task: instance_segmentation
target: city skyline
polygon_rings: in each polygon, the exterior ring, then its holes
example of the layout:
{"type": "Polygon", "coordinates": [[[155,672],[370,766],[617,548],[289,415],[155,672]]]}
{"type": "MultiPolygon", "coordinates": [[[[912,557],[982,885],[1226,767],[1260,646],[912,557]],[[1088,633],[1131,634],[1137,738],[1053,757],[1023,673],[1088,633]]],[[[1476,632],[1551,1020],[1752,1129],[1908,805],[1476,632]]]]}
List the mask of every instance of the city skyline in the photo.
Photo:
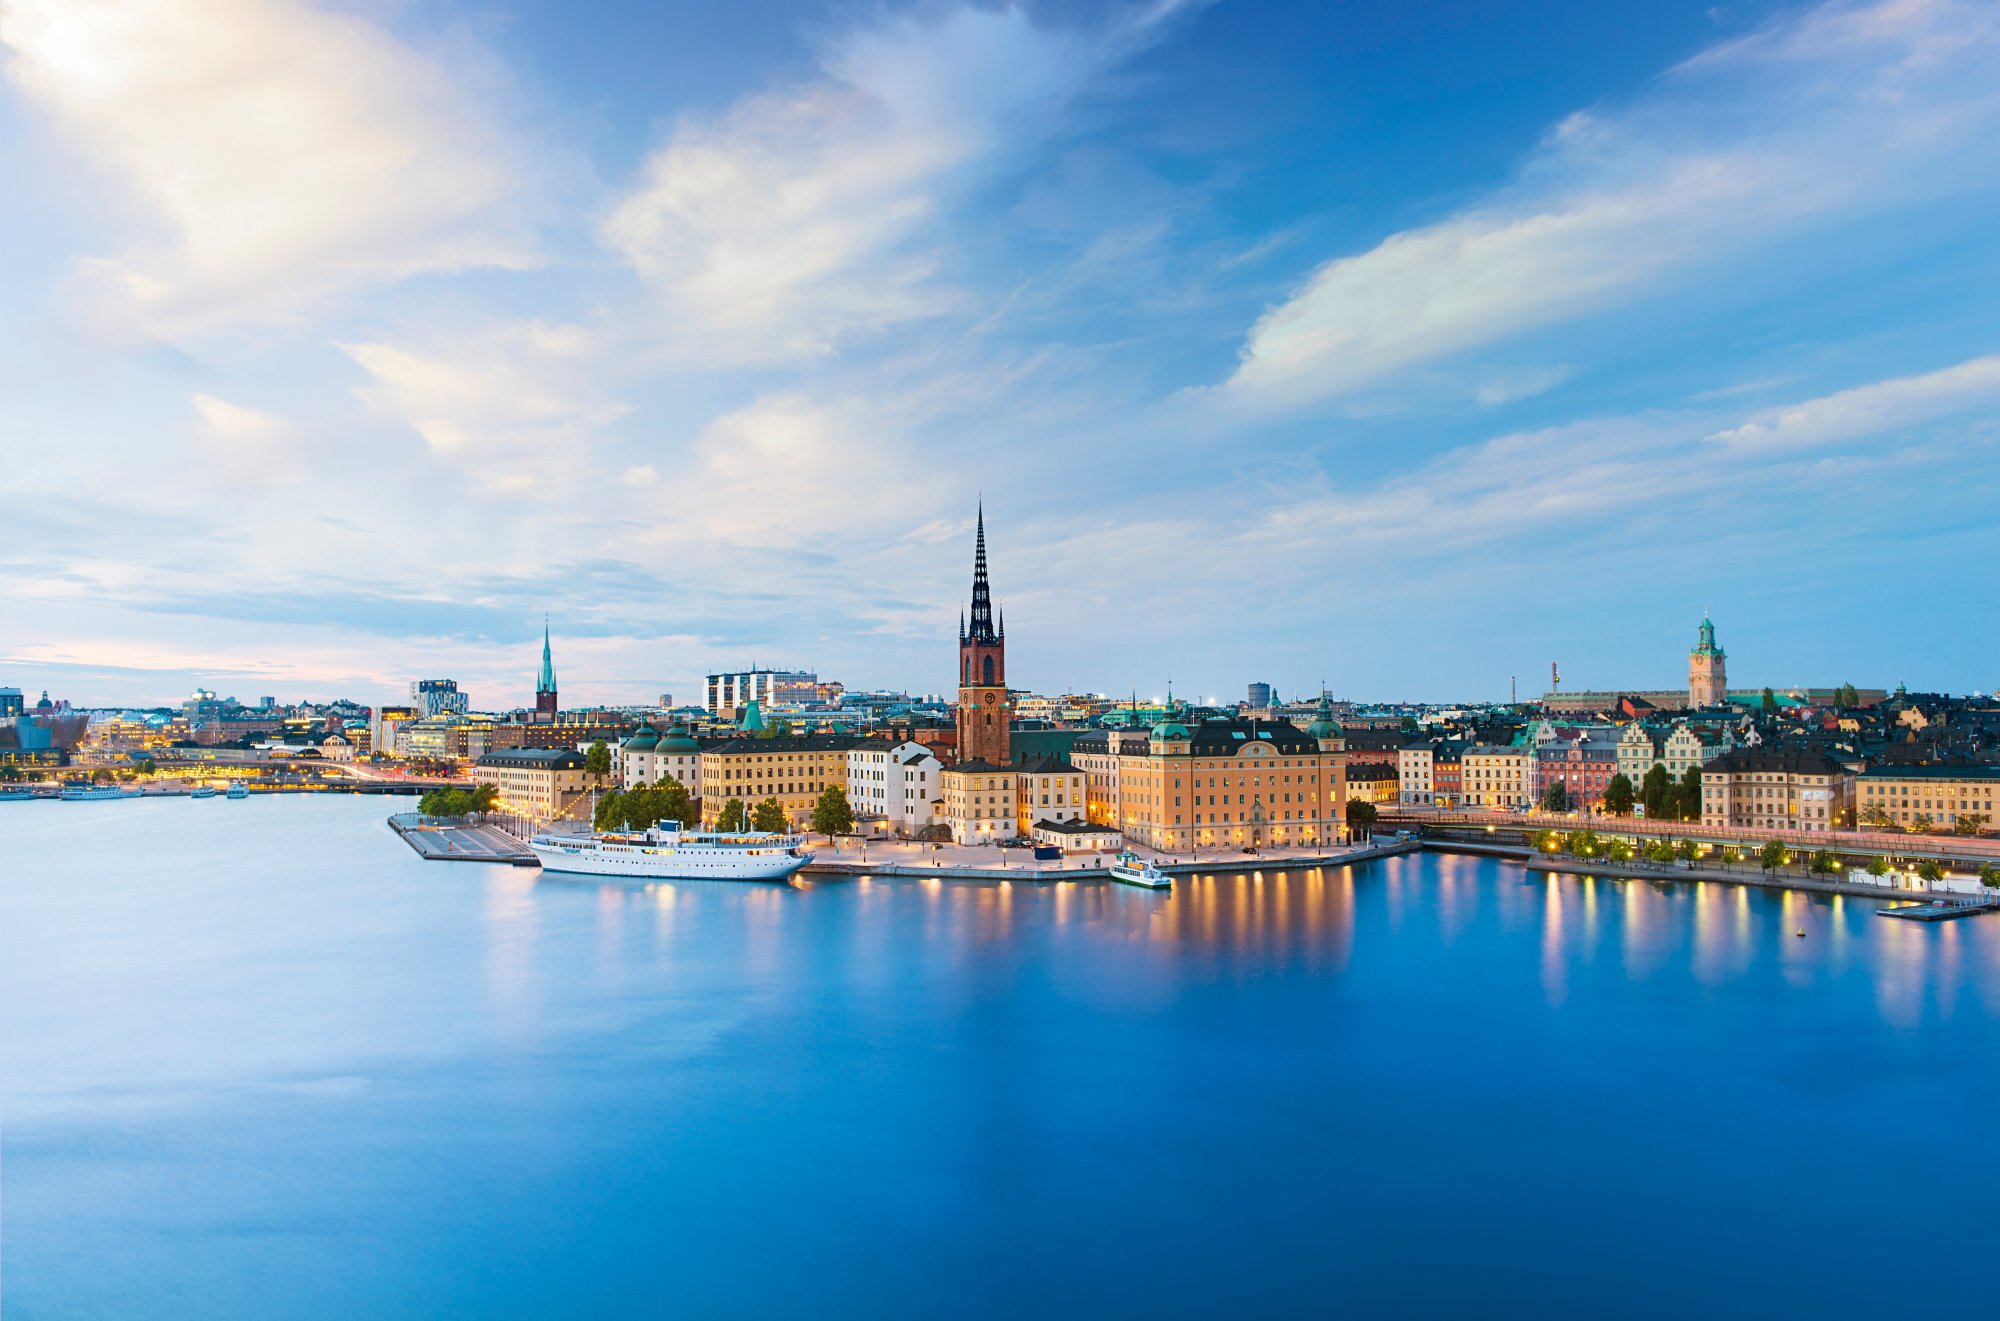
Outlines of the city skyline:
{"type": "Polygon", "coordinates": [[[1979,4],[1664,5],[1639,15],[1556,5],[1496,17],[1470,5],[1339,16],[1261,5],[780,7],[756,23],[698,9],[361,9],[202,0],[165,28],[133,6],[15,2],[5,6],[8,278],[5,500],[15,535],[0,567],[0,683],[104,705],[173,702],[196,686],[384,701],[424,674],[456,675],[483,707],[533,706],[542,615],[551,617],[566,706],[639,703],[755,657],[869,687],[943,693],[976,504],[983,494],[1019,687],[1239,697],[1247,681],[1369,700],[1494,701],[1540,694],[1556,660],[1567,688],[1671,688],[1705,610],[1725,635],[1733,683],[1992,691],[1996,623],[1976,599],[1999,527],[1996,149],[2000,14],[1979,4]]]}

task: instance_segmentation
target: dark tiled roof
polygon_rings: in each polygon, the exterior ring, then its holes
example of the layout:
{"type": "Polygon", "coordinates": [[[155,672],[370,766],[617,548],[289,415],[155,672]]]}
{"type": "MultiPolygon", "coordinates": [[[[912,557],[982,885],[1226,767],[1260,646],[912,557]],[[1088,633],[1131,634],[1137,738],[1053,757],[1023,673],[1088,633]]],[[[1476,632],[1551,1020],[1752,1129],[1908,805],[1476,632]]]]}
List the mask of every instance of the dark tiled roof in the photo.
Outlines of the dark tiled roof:
{"type": "Polygon", "coordinates": [[[1038,820],[1033,825],[1033,829],[1071,835],[1096,834],[1115,834],[1120,832],[1116,827],[1085,821],[1060,821],[1038,820]]]}
{"type": "Polygon", "coordinates": [[[1871,767],[1863,773],[1865,779],[1947,779],[2000,781],[2000,765],[1983,764],[1975,765],[1946,765],[1898,764],[1871,767]]]}
{"type": "Polygon", "coordinates": [[[1197,757],[1233,756],[1252,743],[1262,743],[1288,755],[1305,755],[1317,752],[1319,742],[1289,722],[1219,719],[1205,721],[1191,728],[1190,754],[1197,757]]]}
{"type": "Polygon", "coordinates": [[[1046,774],[1073,774],[1080,773],[1077,768],[1066,759],[1058,757],[1037,757],[1022,761],[1017,768],[1024,773],[1041,775],[1046,774]]]}
{"type": "Polygon", "coordinates": [[[509,749],[483,754],[476,765],[495,768],[556,770],[581,769],[587,764],[584,755],[571,749],[509,749]]]}
{"type": "Polygon", "coordinates": [[[947,769],[953,771],[975,773],[1012,773],[1019,768],[1012,765],[1000,765],[977,759],[963,762],[947,769]]]}
{"type": "Polygon", "coordinates": [[[861,737],[842,735],[798,735],[765,738],[745,737],[730,738],[703,748],[704,753],[710,755],[735,755],[756,753],[845,752],[866,746],[870,740],[861,737]]]}
{"type": "Polygon", "coordinates": [[[1844,773],[1844,768],[1832,758],[1821,752],[1789,749],[1742,749],[1724,753],[1703,766],[1704,774],[1780,773],[1806,775],[1838,775],[1844,773]]]}

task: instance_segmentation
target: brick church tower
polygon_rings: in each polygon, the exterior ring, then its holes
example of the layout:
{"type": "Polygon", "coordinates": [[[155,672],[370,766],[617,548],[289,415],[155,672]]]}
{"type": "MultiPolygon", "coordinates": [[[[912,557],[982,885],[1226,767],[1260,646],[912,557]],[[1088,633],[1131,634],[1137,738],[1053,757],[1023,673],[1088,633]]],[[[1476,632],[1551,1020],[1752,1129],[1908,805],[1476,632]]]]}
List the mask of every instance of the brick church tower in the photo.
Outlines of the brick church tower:
{"type": "Polygon", "coordinates": [[[1727,694],[1726,671],[1726,653],[1715,641],[1715,628],[1711,620],[1705,616],[1699,628],[1697,645],[1689,652],[1689,689],[1690,707],[1699,709],[1723,705],[1727,694]]]}
{"type": "Polygon", "coordinates": [[[961,763],[975,760],[1001,765],[1011,762],[1010,726],[1012,710],[1005,677],[1004,612],[996,625],[989,584],[982,503],[978,514],[973,590],[969,625],[962,615],[959,640],[960,680],[956,715],[957,753],[961,763]]]}

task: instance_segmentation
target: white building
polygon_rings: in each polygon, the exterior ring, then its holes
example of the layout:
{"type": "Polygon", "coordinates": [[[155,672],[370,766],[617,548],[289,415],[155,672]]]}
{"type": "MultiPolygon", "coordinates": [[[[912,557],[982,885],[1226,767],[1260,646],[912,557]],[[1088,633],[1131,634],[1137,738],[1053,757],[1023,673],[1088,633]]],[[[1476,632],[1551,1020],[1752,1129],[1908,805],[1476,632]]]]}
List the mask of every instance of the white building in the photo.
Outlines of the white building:
{"type": "Polygon", "coordinates": [[[808,705],[819,699],[819,682],[816,673],[759,669],[706,675],[704,707],[712,716],[738,712],[754,698],[763,709],[808,705]]]}
{"type": "Polygon", "coordinates": [[[643,725],[638,733],[620,743],[614,752],[614,772],[617,784],[622,790],[640,786],[657,787],[669,779],[678,781],[695,797],[701,794],[701,756],[699,746],[682,725],[674,724],[663,735],[643,725]]]}
{"type": "Polygon", "coordinates": [[[1435,745],[1429,742],[1419,742],[1398,749],[1399,803],[1408,806],[1426,806],[1432,802],[1435,745]]]}
{"type": "Polygon", "coordinates": [[[858,831],[875,834],[913,836],[940,818],[942,763],[929,748],[912,740],[898,743],[868,743],[847,752],[847,791],[858,831]]]}

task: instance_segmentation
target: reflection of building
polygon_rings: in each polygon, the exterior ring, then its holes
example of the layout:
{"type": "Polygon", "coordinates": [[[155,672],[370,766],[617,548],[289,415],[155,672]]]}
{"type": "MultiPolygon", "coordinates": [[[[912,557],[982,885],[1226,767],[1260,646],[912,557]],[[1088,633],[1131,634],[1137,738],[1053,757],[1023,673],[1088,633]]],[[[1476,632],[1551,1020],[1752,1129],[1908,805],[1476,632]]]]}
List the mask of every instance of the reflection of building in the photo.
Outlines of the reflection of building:
{"type": "Polygon", "coordinates": [[[1705,765],[1702,778],[1702,820],[1704,825],[1823,831],[1834,829],[1845,822],[1853,805],[1853,780],[1839,763],[1823,753],[1745,749],[1723,754],[1705,765]]]}
{"type": "Polygon", "coordinates": [[[1726,699],[1726,652],[1716,643],[1714,624],[1705,616],[1699,628],[1697,645],[1690,651],[1688,668],[1689,680],[1689,705],[1697,710],[1722,704],[1726,699]]]}
{"type": "Polygon", "coordinates": [[[427,679],[413,682],[410,691],[412,701],[425,717],[465,713],[469,708],[469,695],[460,692],[456,681],[451,679],[427,679]]]}
{"type": "Polygon", "coordinates": [[[970,622],[962,620],[959,639],[960,675],[956,713],[957,753],[961,759],[1003,766],[1012,761],[1010,734],[1013,702],[1006,686],[1004,612],[996,622],[989,584],[982,504],[978,514],[970,622]]]}
{"type": "Polygon", "coordinates": [[[551,819],[571,808],[587,786],[584,756],[570,749],[517,749],[481,755],[472,771],[475,785],[494,785],[501,808],[544,821],[551,819]]]}

